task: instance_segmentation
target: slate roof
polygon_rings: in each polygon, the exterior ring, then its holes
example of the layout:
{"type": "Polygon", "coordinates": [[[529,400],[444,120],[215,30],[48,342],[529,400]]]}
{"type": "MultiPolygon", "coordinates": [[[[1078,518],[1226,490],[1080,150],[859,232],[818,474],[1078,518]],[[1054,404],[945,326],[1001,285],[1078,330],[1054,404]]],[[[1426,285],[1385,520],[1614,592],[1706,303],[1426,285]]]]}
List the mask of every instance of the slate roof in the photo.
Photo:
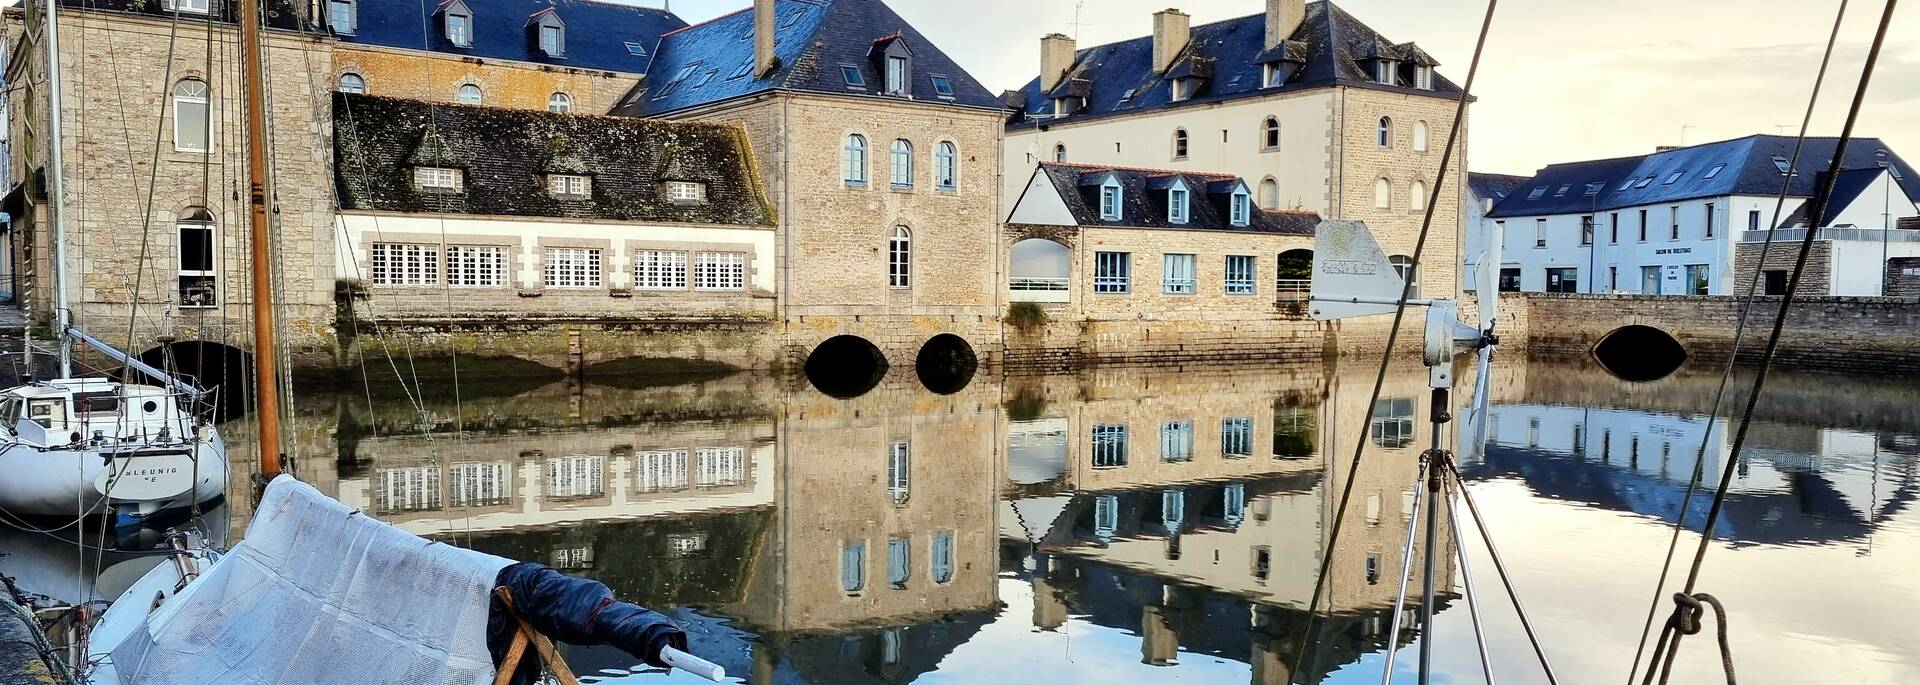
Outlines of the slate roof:
{"type": "MultiPolygon", "coordinates": [[[[177,14],[166,7],[163,0],[60,0],[61,9],[114,12],[172,19],[177,14]]],[[[307,31],[319,30],[304,19],[296,10],[300,5],[293,0],[266,0],[264,5],[266,26],[272,29],[307,31]]],[[[235,24],[240,10],[237,0],[210,0],[208,14],[179,12],[177,16],[182,25],[203,24],[210,20],[222,24],[235,24]]]]}
{"type": "MultiPolygon", "coordinates": [[[[1729,195],[1777,196],[1783,179],[1779,165],[1791,158],[1795,140],[1794,136],[1757,135],[1637,156],[1557,164],[1543,168],[1488,213],[1493,218],[1581,213],[1729,195]],[[1602,184],[1597,194],[1587,195],[1588,184],[1602,184]],[[1537,199],[1531,196],[1539,188],[1546,188],[1537,199]],[[1682,175],[1671,183],[1666,182],[1678,171],[1682,175]]],[[[1849,144],[1842,168],[1878,167],[1883,161],[1900,172],[1902,186],[1910,196],[1920,197],[1920,175],[1878,138],[1854,138],[1849,144]]],[[[1838,137],[1809,137],[1788,190],[1790,197],[1812,197],[1816,178],[1830,165],[1838,137]]]]}
{"type": "MultiPolygon", "coordinates": [[[[1234,188],[1244,186],[1244,181],[1230,174],[1226,174],[1043,162],[1037,171],[1049,178],[1080,226],[1187,229],[1304,235],[1313,235],[1321,220],[1316,212],[1264,211],[1254,203],[1248,227],[1233,226],[1230,220],[1230,198],[1234,188]],[[1102,220],[1099,209],[1100,187],[1110,175],[1118,180],[1123,190],[1122,212],[1119,220],[1102,220]],[[1178,225],[1168,221],[1168,190],[1177,181],[1184,181],[1191,193],[1188,223],[1178,225]]],[[[1252,204],[1252,190],[1249,186],[1249,197],[1252,204]]]]}
{"type": "Polygon", "coordinates": [[[657,116],[774,90],[810,92],[898,99],[902,97],[879,94],[884,82],[874,55],[886,39],[902,40],[911,52],[910,96],[914,101],[1003,110],[1004,106],[994,95],[881,0],[776,0],[775,51],[778,67],[764,78],[754,78],[753,14],[750,8],[663,35],[646,80],[615,107],[612,113],[628,116],[657,116]],[[842,76],[842,66],[851,66],[860,71],[865,87],[851,88],[842,76]],[[933,76],[946,77],[954,95],[943,99],[932,82],[933,76]],[[684,73],[686,80],[677,86],[668,87],[684,73]]]}
{"type": "Polygon", "coordinates": [[[358,15],[354,34],[336,33],[343,43],[432,51],[458,56],[519,61],[567,67],[639,74],[647,71],[661,35],[687,25],[678,16],[661,9],[593,0],[461,0],[473,12],[473,39],[470,47],[459,47],[446,40],[438,13],[450,0],[361,0],[356,3],[358,15]],[[565,25],[564,54],[559,57],[549,57],[529,39],[527,25],[536,14],[552,9],[565,25]],[[634,54],[626,44],[633,43],[645,54],[634,54]]]}
{"type": "Polygon", "coordinates": [[[1190,44],[1176,60],[1176,66],[1196,56],[1212,60],[1212,74],[1190,99],[1174,103],[1168,81],[1172,76],[1153,72],[1153,40],[1151,35],[1078,50],[1068,77],[1089,80],[1093,87],[1083,107],[1067,117],[1053,118],[1054,106],[1050,95],[1042,92],[1037,77],[1015,92],[1020,108],[1008,122],[1009,129],[1098,118],[1172,107],[1196,106],[1221,101],[1337,85],[1455,98],[1462,91],[1454,84],[1435,73],[1432,91],[1375,83],[1363,64],[1367,53],[1378,52],[1432,62],[1431,57],[1411,44],[1394,44],[1328,0],[1307,3],[1304,21],[1291,37],[1269,52],[1265,46],[1265,13],[1191,27],[1190,44]],[[1304,59],[1297,72],[1280,87],[1262,88],[1263,63],[1289,58],[1304,59]]]}
{"type": "Polygon", "coordinates": [[[599,219],[669,223],[772,225],[774,215],[756,176],[743,130],[733,126],[448,104],[337,93],[333,102],[336,188],[342,210],[358,210],[599,219]],[[460,167],[465,173],[464,192],[446,193],[417,190],[412,180],[415,165],[460,167]],[[546,192],[545,174],[574,173],[592,175],[590,199],[560,200],[546,192]],[[663,183],[669,179],[706,183],[709,201],[700,205],[666,201],[663,183]]]}
{"type": "Polygon", "coordinates": [[[1497,203],[1530,178],[1525,176],[1485,173],[1469,173],[1468,186],[1474,197],[1484,200],[1490,199],[1497,203]]]}
{"type": "MultiPolygon", "coordinates": [[[[1839,215],[1876,184],[1886,170],[1879,167],[1844,169],[1838,173],[1833,193],[1819,226],[1824,227],[1832,226],[1839,215]]],[[[1779,225],[1786,227],[1806,225],[1811,203],[1803,203],[1779,225]]],[[[1821,171],[1817,176],[1824,177],[1827,172],[1821,171]]]]}

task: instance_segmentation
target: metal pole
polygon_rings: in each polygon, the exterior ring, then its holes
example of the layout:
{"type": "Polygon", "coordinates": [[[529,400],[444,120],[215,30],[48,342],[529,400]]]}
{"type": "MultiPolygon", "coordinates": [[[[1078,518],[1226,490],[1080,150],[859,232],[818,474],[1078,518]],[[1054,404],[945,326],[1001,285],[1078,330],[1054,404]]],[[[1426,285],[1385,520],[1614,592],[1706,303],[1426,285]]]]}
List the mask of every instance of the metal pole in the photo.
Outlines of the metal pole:
{"type": "MultiPolygon", "coordinates": [[[[1486,545],[1491,559],[1519,620],[1541,665],[1550,685],[1558,685],[1557,679],[1535,631],[1522,606],[1514,586],[1484,521],[1469,490],[1462,487],[1460,492],[1477,529],[1486,545]]],[[[1449,464],[1449,468],[1456,481],[1463,481],[1462,477],[1455,466],[1449,464]]]]}
{"type": "Polygon", "coordinates": [[[1890,215],[1890,194],[1892,182],[1890,172],[1883,172],[1883,200],[1882,257],[1880,264],[1881,285],[1879,295],[1883,297],[1888,296],[1889,282],[1889,237],[1892,226],[1890,215]]]}
{"type": "MultiPolygon", "coordinates": [[[[1398,645],[1398,638],[1402,622],[1415,543],[1417,528],[1414,522],[1419,514],[1421,506],[1420,498],[1415,496],[1408,520],[1409,524],[1398,581],[1398,590],[1388,633],[1386,638],[1387,646],[1386,658],[1381,681],[1381,685],[1390,685],[1393,672],[1393,663],[1398,645]]],[[[1423,459],[1420,465],[1416,482],[1416,487],[1428,478],[1430,464],[1423,459]]]]}
{"type": "Polygon", "coordinates": [[[1447,496],[1449,530],[1455,545],[1458,558],[1466,603],[1472,623],[1477,647],[1487,685],[1496,685],[1487,648],[1467,553],[1464,548],[1464,538],[1459,534],[1460,526],[1457,514],[1453,507],[1452,489],[1457,486],[1464,493],[1465,485],[1449,479],[1447,496]]]}
{"type": "Polygon", "coordinates": [[[48,175],[48,187],[52,219],[52,268],[54,279],[54,321],[58,342],[59,378],[72,377],[72,343],[66,333],[71,324],[71,314],[67,281],[67,244],[63,186],[62,83],[56,11],[58,0],[47,0],[45,20],[50,123],[51,148],[49,158],[51,169],[48,175]]]}
{"type": "Polygon", "coordinates": [[[1433,465],[1427,472],[1423,594],[1420,607],[1421,619],[1421,637],[1419,655],[1419,684],[1426,685],[1430,682],[1432,645],[1434,639],[1433,618],[1436,602],[1436,573],[1438,556],[1437,545],[1438,499],[1448,457],[1441,447],[1441,431],[1448,418],[1447,412],[1448,392],[1443,388],[1434,388],[1432,394],[1431,448],[1426,462],[1433,465]]]}
{"type": "Polygon", "coordinates": [[[264,45],[260,33],[259,0],[240,0],[240,28],[247,72],[245,86],[247,124],[251,267],[251,304],[254,321],[254,379],[256,390],[261,476],[269,481],[281,473],[277,359],[275,348],[275,318],[272,306],[269,220],[265,184],[267,165],[264,136],[265,124],[264,81],[264,45]]]}

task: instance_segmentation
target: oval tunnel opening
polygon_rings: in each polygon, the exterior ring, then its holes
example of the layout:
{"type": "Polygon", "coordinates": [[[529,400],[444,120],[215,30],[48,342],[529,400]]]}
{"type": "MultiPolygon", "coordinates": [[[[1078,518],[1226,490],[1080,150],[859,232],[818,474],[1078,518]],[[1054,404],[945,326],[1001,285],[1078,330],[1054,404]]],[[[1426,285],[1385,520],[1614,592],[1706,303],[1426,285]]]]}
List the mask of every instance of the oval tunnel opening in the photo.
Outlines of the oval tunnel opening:
{"type": "Polygon", "coordinates": [[[804,365],[804,371],[809,381],[817,390],[829,396],[843,399],[859,397],[878,385],[888,369],[888,363],[881,351],[871,341],[852,335],[839,335],[824,341],[809,354],[804,365]]]}
{"type": "MultiPolygon", "coordinates": [[[[220,343],[204,341],[177,341],[152,348],[139,355],[140,361],[185,378],[210,393],[220,420],[232,419],[245,414],[251,409],[252,356],[240,349],[220,343]]],[[[134,373],[136,377],[125,379],[130,382],[152,384],[156,381],[134,373]]]]}
{"type": "Polygon", "coordinates": [[[976,353],[962,337],[952,334],[940,334],[927,341],[917,353],[915,363],[916,374],[925,388],[937,394],[952,394],[966,388],[977,370],[978,360],[976,353]]]}
{"type": "Polygon", "coordinates": [[[1657,328],[1641,325],[1629,325],[1614,330],[1602,338],[1592,351],[1593,358],[1607,371],[1618,378],[1632,382],[1646,382],[1662,379],[1676,371],[1687,359],[1687,351],[1673,336],[1657,328]]]}

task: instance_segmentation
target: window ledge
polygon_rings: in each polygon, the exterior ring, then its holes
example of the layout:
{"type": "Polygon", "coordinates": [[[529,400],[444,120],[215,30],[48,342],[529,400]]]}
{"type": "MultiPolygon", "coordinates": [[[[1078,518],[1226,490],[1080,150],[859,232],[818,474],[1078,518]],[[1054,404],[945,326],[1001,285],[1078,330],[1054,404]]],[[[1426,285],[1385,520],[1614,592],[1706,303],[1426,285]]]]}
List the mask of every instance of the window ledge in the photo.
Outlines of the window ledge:
{"type": "Polygon", "coordinates": [[[903,186],[901,185],[890,185],[889,189],[894,192],[901,193],[911,193],[915,192],[915,187],[910,185],[903,186]]]}
{"type": "Polygon", "coordinates": [[[863,181],[849,181],[843,180],[844,187],[848,189],[859,189],[863,190],[868,188],[868,184],[863,181]]]}

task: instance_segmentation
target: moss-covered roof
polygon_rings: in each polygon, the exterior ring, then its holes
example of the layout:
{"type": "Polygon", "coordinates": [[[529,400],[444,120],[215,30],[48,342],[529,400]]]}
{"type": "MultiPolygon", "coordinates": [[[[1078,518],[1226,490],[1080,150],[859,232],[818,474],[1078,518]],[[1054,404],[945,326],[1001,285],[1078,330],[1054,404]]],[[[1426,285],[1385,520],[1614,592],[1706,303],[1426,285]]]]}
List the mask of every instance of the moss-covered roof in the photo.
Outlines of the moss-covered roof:
{"type": "Polygon", "coordinates": [[[342,210],[413,212],[740,225],[772,225],[774,216],[754,167],[744,131],[736,126],[558,113],[438,103],[337,93],[334,102],[335,181],[342,210]],[[463,170],[464,186],[459,192],[421,191],[413,183],[416,166],[454,167],[463,170]],[[591,195],[583,199],[560,199],[548,193],[546,175],[556,173],[591,175],[591,195]],[[705,183],[706,203],[671,202],[664,195],[667,180],[705,183]]]}

